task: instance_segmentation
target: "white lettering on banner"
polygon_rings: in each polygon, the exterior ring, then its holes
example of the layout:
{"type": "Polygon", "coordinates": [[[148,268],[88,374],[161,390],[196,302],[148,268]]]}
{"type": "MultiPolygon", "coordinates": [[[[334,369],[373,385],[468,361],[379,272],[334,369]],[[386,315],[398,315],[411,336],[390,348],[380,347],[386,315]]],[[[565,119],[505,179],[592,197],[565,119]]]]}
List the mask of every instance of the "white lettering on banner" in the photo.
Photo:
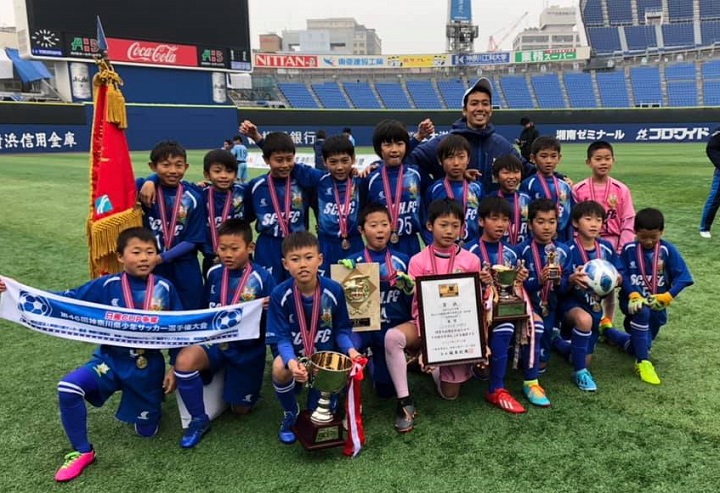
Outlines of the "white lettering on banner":
{"type": "Polygon", "coordinates": [[[613,129],[609,130],[601,129],[557,129],[555,135],[558,140],[562,142],[583,141],[601,140],[602,139],[620,141],[625,138],[625,132],[619,129],[613,129]]]}
{"type": "Polygon", "coordinates": [[[156,46],[144,46],[139,42],[134,42],[128,47],[127,54],[127,58],[132,61],[152,62],[162,64],[175,64],[177,61],[176,52],[179,46],[166,44],[160,44],[156,46]]]}
{"type": "Polygon", "coordinates": [[[74,132],[69,131],[65,131],[62,138],[57,132],[53,131],[48,138],[47,132],[25,132],[19,133],[11,132],[5,133],[0,135],[0,150],[26,149],[28,150],[38,148],[48,148],[48,141],[51,149],[62,149],[63,147],[72,148],[79,146],[74,132]]]}
{"type": "MultiPolygon", "coordinates": [[[[248,152],[247,163],[248,167],[252,169],[268,169],[267,165],[264,161],[261,153],[257,152],[248,152]]],[[[354,168],[361,170],[379,159],[375,154],[357,154],[354,168]]],[[[303,163],[313,167],[315,162],[315,155],[310,153],[297,153],[295,156],[295,162],[303,163]]]]}
{"type": "Polygon", "coordinates": [[[638,141],[701,141],[710,135],[710,127],[670,127],[668,128],[642,128],[637,132],[635,140],[638,141]]]}

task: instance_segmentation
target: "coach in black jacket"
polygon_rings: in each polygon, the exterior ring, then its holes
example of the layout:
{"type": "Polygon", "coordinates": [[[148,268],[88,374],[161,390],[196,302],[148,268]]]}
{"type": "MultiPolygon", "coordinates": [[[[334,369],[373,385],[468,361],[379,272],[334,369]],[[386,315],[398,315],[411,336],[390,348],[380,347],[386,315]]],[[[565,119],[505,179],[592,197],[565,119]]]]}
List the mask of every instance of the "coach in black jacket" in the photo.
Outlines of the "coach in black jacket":
{"type": "Polygon", "coordinates": [[[520,153],[524,159],[528,161],[530,160],[531,148],[532,144],[539,136],[539,131],[535,128],[534,123],[527,116],[520,119],[520,124],[524,127],[519,137],[515,142],[520,148],[520,153]]]}
{"type": "Polygon", "coordinates": [[[717,127],[712,133],[706,147],[706,154],[715,167],[711,189],[702,213],[700,228],[700,235],[704,238],[711,238],[710,230],[716,215],[720,206],[720,127],[717,127]]]}

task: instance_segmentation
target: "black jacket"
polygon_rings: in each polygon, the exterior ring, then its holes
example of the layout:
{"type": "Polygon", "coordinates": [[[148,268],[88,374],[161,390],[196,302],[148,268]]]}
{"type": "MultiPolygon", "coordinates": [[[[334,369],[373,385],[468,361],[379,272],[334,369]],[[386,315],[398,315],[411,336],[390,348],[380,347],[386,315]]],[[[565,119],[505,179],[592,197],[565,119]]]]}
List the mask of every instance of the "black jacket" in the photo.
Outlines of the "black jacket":
{"type": "Polygon", "coordinates": [[[711,162],[712,162],[716,169],[720,170],[720,127],[718,127],[712,133],[706,147],[706,153],[711,162]]]}
{"type": "Polygon", "coordinates": [[[527,127],[523,129],[518,139],[519,143],[520,151],[522,157],[529,161],[530,157],[532,143],[539,137],[539,132],[534,126],[527,127]]]}

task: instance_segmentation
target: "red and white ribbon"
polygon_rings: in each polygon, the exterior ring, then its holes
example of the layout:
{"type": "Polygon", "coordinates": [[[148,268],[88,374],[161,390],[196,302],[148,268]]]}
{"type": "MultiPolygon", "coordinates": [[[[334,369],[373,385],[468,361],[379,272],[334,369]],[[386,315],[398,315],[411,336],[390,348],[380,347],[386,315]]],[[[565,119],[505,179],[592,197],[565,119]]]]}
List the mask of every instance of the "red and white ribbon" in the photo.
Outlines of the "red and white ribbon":
{"type": "Polygon", "coordinates": [[[182,183],[178,184],[171,217],[168,223],[168,220],[164,195],[162,186],[159,186],[157,191],[158,199],[158,206],[161,217],[161,229],[163,233],[163,243],[166,251],[170,250],[174,239],[176,226],[181,205],[184,191],[182,183]]]}
{"type": "Polygon", "coordinates": [[[357,456],[365,442],[365,437],[362,419],[361,386],[361,382],[364,378],[363,370],[368,360],[364,356],[360,356],[353,360],[353,365],[349,375],[348,389],[346,403],[346,411],[348,430],[343,455],[353,457],[357,456]]]}
{"type": "MultiPolygon", "coordinates": [[[[214,189],[210,188],[208,195],[208,212],[213,252],[217,252],[218,248],[218,226],[215,220],[216,215],[215,212],[215,206],[214,189]]],[[[233,195],[231,190],[226,193],[226,198],[220,218],[221,218],[220,222],[221,224],[227,220],[229,216],[231,206],[233,202],[233,195]]]]}

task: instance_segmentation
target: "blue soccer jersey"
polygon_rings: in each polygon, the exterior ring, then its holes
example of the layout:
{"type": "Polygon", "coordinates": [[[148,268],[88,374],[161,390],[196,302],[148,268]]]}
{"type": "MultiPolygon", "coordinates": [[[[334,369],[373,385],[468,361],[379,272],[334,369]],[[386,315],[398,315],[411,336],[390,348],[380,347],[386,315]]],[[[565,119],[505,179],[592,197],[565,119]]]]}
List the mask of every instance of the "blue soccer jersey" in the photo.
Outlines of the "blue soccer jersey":
{"type": "MultiPolygon", "coordinates": [[[[614,250],[611,243],[602,239],[598,239],[595,247],[589,250],[582,247],[580,240],[576,239],[568,243],[569,259],[569,274],[571,274],[579,267],[581,267],[591,260],[598,258],[606,260],[615,266],[619,273],[623,274],[624,268],[620,258],[614,250]]],[[[595,311],[599,317],[602,310],[598,310],[599,306],[599,299],[589,290],[583,290],[576,286],[572,287],[568,286],[569,291],[566,295],[567,300],[575,305],[580,306],[587,311],[595,311]]]]}
{"type": "MultiPolygon", "coordinates": [[[[423,219],[423,223],[425,222],[427,209],[432,201],[449,197],[455,200],[464,207],[465,214],[465,221],[461,238],[463,243],[468,243],[479,238],[478,210],[480,202],[484,195],[482,184],[479,182],[453,181],[441,179],[436,181],[429,187],[424,196],[423,219]]],[[[426,244],[432,244],[432,235],[426,228],[422,228],[422,236],[426,244]]]]}
{"type": "Polygon", "coordinates": [[[206,306],[211,308],[233,304],[234,299],[237,298],[236,304],[270,296],[276,285],[275,281],[268,271],[261,266],[248,263],[244,269],[228,270],[224,265],[217,265],[208,270],[205,292],[206,306]],[[238,288],[247,268],[250,268],[250,273],[242,290],[238,293],[238,288]],[[224,276],[227,270],[227,285],[225,286],[224,276]]]}
{"type": "Polygon", "coordinates": [[[412,295],[406,294],[395,286],[395,277],[398,272],[408,273],[409,256],[386,248],[381,251],[376,251],[369,249],[352,254],[348,258],[357,263],[375,262],[379,264],[381,297],[381,327],[383,331],[412,319],[412,295]],[[387,261],[390,257],[390,269],[387,261]]]}
{"type": "Polygon", "coordinates": [[[557,205],[558,211],[557,241],[564,243],[570,242],[574,235],[571,218],[571,211],[573,203],[572,189],[567,183],[553,175],[548,177],[537,174],[524,180],[520,187],[520,191],[526,194],[533,200],[543,198],[547,198],[551,200],[557,205]]]}
{"type": "Polygon", "coordinates": [[[557,242],[552,243],[556,254],[561,273],[560,285],[553,285],[549,292],[540,281],[540,274],[547,263],[547,255],[553,248],[546,248],[551,244],[545,245],[537,243],[533,239],[529,239],[514,248],[519,259],[524,261],[525,266],[529,272],[528,278],[525,282],[524,286],[531,300],[535,312],[541,314],[545,318],[548,312],[554,313],[558,303],[558,295],[567,291],[567,280],[570,273],[570,259],[569,252],[566,246],[557,242]],[[546,309],[542,310],[544,305],[546,309]]]}
{"type": "Polygon", "coordinates": [[[527,194],[519,192],[509,193],[503,193],[500,189],[487,194],[491,197],[502,197],[510,204],[512,212],[508,229],[503,237],[503,242],[513,246],[520,244],[530,237],[528,229],[528,206],[532,199],[527,194]]]}
{"type": "MultiPolygon", "coordinates": [[[[291,360],[305,355],[300,324],[298,322],[298,315],[305,318],[308,331],[312,332],[312,312],[314,296],[308,297],[300,295],[304,313],[300,314],[296,311],[294,293],[295,279],[288,279],[276,287],[272,292],[269,303],[266,342],[271,345],[276,344],[279,354],[286,365],[291,360]]],[[[342,286],[333,280],[318,276],[320,301],[317,331],[313,341],[308,341],[313,347],[315,352],[322,351],[336,351],[345,354],[353,347],[351,337],[352,331],[342,286]]]]}
{"type": "Polygon", "coordinates": [[[480,260],[481,266],[488,264],[491,266],[500,264],[514,267],[517,264],[518,258],[517,254],[510,245],[503,242],[486,242],[481,239],[465,245],[465,248],[471,253],[475,254],[480,260]],[[502,248],[502,258],[499,258],[499,253],[502,248]]]}
{"type": "Polygon", "coordinates": [[[284,234],[274,207],[268,182],[271,178],[277,195],[275,197],[279,210],[288,226],[289,232],[305,231],[307,227],[308,193],[294,178],[284,179],[273,179],[267,174],[255,178],[247,184],[245,199],[245,217],[250,222],[256,220],[256,230],[259,234],[283,239],[284,234]],[[289,215],[285,217],[286,191],[288,182],[291,188],[288,193],[289,215]]]}
{"type": "Polygon", "coordinates": [[[244,209],[245,185],[238,183],[234,183],[231,190],[227,191],[219,191],[210,186],[201,190],[206,204],[206,240],[202,248],[202,253],[206,256],[215,256],[217,249],[217,229],[224,220],[229,219],[244,219],[245,215],[244,209]]]}

